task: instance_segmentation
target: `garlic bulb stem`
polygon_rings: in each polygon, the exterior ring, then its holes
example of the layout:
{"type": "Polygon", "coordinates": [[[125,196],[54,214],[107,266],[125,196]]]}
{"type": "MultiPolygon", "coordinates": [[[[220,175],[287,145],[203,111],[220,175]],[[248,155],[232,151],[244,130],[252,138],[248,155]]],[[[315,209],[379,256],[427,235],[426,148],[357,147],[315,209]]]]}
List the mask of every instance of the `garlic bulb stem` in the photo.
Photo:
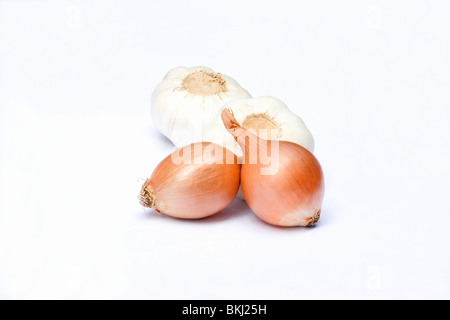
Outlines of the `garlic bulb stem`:
{"type": "Polygon", "coordinates": [[[188,74],[183,80],[182,85],[178,90],[183,90],[195,95],[201,95],[205,96],[212,95],[221,95],[219,94],[227,91],[227,84],[226,80],[222,77],[220,73],[209,72],[205,70],[201,70],[188,74]]]}

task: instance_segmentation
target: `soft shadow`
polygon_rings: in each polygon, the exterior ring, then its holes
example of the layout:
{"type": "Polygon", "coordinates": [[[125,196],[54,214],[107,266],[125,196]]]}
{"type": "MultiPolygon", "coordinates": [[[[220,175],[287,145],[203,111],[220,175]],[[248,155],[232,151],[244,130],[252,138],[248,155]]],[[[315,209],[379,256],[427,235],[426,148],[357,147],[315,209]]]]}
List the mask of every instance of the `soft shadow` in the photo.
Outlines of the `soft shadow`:
{"type": "Polygon", "coordinates": [[[320,220],[319,221],[315,226],[319,227],[322,226],[327,226],[327,227],[336,223],[337,219],[341,216],[342,218],[342,208],[343,207],[338,204],[334,203],[325,203],[322,207],[322,211],[320,220]]]}
{"type": "MultiPolygon", "coordinates": [[[[248,214],[249,207],[243,199],[235,198],[231,204],[227,207],[221,211],[209,217],[197,220],[201,223],[214,223],[224,221],[230,219],[236,218],[242,215],[248,214]]],[[[191,222],[194,220],[190,220],[191,222]]]]}
{"type": "Polygon", "coordinates": [[[317,228],[317,224],[313,226],[305,227],[300,226],[290,227],[284,227],[273,225],[270,224],[256,217],[254,224],[255,227],[270,231],[271,232],[278,232],[286,234],[287,233],[291,233],[308,232],[313,230],[317,228]]]}
{"type": "Polygon", "coordinates": [[[201,224],[216,223],[230,219],[235,218],[241,215],[248,213],[249,209],[247,205],[243,200],[236,198],[229,206],[217,213],[211,216],[199,219],[186,219],[176,218],[166,215],[157,213],[154,209],[145,209],[145,217],[147,218],[154,219],[158,218],[167,219],[182,223],[190,223],[201,224]]]}
{"type": "Polygon", "coordinates": [[[150,129],[150,133],[154,136],[158,138],[158,140],[165,144],[166,144],[169,146],[173,146],[173,144],[169,138],[168,138],[158,130],[156,128],[152,127],[150,129]]]}
{"type": "Polygon", "coordinates": [[[277,232],[289,233],[292,232],[310,232],[323,227],[328,227],[335,222],[337,213],[340,207],[329,203],[322,207],[322,212],[321,217],[318,223],[312,226],[306,227],[297,226],[295,227],[282,227],[269,224],[265,222],[252,213],[245,201],[236,197],[231,204],[221,211],[211,216],[199,219],[186,219],[176,218],[163,214],[157,213],[154,209],[144,208],[144,215],[146,219],[165,219],[180,223],[208,224],[213,223],[219,223],[226,220],[238,218],[240,216],[249,214],[253,215],[253,219],[249,219],[248,223],[255,228],[259,228],[277,232]]]}

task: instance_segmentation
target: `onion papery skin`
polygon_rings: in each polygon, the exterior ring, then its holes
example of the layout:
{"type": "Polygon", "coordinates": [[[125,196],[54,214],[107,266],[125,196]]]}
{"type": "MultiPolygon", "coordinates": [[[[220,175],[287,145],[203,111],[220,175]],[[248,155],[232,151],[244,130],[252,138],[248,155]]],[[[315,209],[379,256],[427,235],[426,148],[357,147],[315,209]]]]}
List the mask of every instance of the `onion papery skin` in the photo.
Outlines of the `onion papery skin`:
{"type": "Polygon", "coordinates": [[[151,176],[144,184],[141,190],[140,200],[142,205],[154,209],[158,212],[177,218],[190,219],[198,219],[210,216],[219,212],[229,205],[235,198],[239,188],[241,166],[232,152],[216,144],[203,142],[192,144],[177,150],[162,161],[156,168],[151,176]]]}
{"type": "Polygon", "coordinates": [[[285,141],[272,141],[259,138],[251,132],[238,124],[229,110],[225,109],[222,114],[222,118],[226,127],[243,149],[244,155],[241,172],[241,185],[243,194],[251,210],[261,219],[269,224],[283,227],[304,226],[311,226],[317,223],[320,218],[325,189],[323,170],[318,160],[313,154],[303,147],[294,143],[285,141]],[[270,164],[266,158],[262,160],[262,155],[270,155],[270,164]]]}

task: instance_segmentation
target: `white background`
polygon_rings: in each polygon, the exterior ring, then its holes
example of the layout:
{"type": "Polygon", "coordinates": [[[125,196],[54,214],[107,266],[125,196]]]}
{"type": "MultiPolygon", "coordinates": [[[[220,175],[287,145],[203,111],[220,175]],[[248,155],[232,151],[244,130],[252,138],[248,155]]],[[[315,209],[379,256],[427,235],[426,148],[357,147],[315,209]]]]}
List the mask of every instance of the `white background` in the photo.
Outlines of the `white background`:
{"type": "Polygon", "coordinates": [[[450,298],[450,19],[450,1],[245,1],[241,0],[213,1],[50,1],[0,0],[0,298],[125,299],[378,299],[450,298]],[[148,178],[157,164],[173,150],[172,144],[154,129],[150,114],[150,93],[169,69],[176,66],[205,65],[234,78],[254,96],[270,95],[281,99],[306,122],[316,140],[316,155],[321,162],[326,176],[326,191],[321,222],[316,227],[283,229],[266,225],[250,212],[246,204],[238,200],[218,215],[199,221],[185,221],[162,216],[140,207],[137,197],[144,178],[148,178]]]}

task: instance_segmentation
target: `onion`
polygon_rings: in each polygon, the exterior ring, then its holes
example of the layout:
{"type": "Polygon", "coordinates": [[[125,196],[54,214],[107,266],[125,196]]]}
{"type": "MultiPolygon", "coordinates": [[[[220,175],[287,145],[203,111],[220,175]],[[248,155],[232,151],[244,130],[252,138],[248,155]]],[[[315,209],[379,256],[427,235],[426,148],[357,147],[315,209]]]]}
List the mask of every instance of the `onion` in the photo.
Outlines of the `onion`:
{"type": "Polygon", "coordinates": [[[324,193],[324,179],[321,165],[313,154],[303,147],[294,143],[286,141],[266,140],[259,138],[249,130],[244,128],[238,123],[230,109],[225,108],[222,113],[222,120],[227,130],[232,134],[243,150],[244,156],[241,172],[241,185],[243,194],[251,210],[264,221],[273,225],[286,227],[295,226],[311,226],[319,221],[324,193]]]}
{"type": "Polygon", "coordinates": [[[202,142],[192,144],[177,150],[162,161],[156,168],[150,178],[146,180],[141,190],[140,197],[140,202],[143,206],[155,209],[156,211],[176,218],[193,219],[203,218],[217,213],[229,205],[235,197],[239,189],[240,171],[241,166],[232,152],[218,145],[211,143],[202,142]]]}

